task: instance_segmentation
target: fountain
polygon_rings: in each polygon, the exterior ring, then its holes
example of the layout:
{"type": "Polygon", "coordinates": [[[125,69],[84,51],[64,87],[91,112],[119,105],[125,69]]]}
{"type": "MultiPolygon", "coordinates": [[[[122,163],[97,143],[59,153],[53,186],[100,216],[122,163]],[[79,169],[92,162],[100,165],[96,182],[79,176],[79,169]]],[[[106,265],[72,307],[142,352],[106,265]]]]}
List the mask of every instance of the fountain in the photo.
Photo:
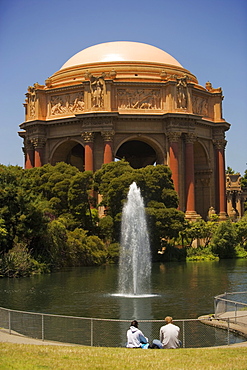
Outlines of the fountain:
{"type": "Polygon", "coordinates": [[[141,297],[150,296],[151,257],[149,239],[146,222],[145,210],[143,200],[141,196],[140,190],[134,181],[130,186],[126,204],[124,206],[122,215],[121,232],[121,245],[119,265],[119,295],[127,297],[141,297]]]}

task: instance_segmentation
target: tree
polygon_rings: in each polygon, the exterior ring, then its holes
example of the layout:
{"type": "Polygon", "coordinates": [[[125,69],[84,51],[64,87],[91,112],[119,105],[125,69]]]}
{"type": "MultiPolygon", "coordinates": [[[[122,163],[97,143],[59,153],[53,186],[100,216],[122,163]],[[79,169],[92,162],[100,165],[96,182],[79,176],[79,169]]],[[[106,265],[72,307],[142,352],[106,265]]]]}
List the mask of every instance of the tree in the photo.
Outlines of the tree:
{"type": "Polygon", "coordinates": [[[76,227],[79,227],[88,230],[92,233],[95,232],[95,228],[96,226],[95,221],[98,222],[93,217],[91,209],[92,197],[92,193],[93,175],[91,171],[87,171],[76,174],[72,179],[68,191],[68,210],[74,218],[76,227]]]}
{"type": "Polygon", "coordinates": [[[218,227],[212,238],[211,244],[212,252],[218,255],[220,259],[227,258],[233,258],[235,255],[235,247],[237,243],[236,232],[233,223],[229,220],[219,223],[218,227]]]}
{"type": "MultiPolygon", "coordinates": [[[[243,177],[242,177],[241,182],[241,186],[246,192],[247,190],[247,171],[246,169],[243,177]]],[[[247,200],[244,204],[244,211],[247,212],[247,200]]]]}
{"type": "Polygon", "coordinates": [[[23,186],[27,192],[31,191],[33,193],[41,196],[49,201],[49,206],[52,213],[57,217],[64,213],[68,212],[69,207],[68,204],[68,192],[72,181],[74,176],[78,175],[80,172],[77,168],[62,162],[60,162],[54,166],[47,164],[41,167],[29,169],[24,172],[23,186]]]}
{"type": "Polygon", "coordinates": [[[234,224],[234,227],[236,231],[236,235],[237,241],[241,247],[245,248],[247,251],[247,212],[242,219],[234,224]]]}
{"type": "Polygon", "coordinates": [[[231,167],[227,166],[226,173],[227,174],[236,174],[236,173],[231,167]]]}
{"type": "Polygon", "coordinates": [[[44,234],[47,222],[47,218],[44,211],[46,208],[47,204],[41,197],[34,194],[30,191],[25,190],[22,185],[25,170],[19,167],[8,166],[0,166],[0,182],[1,186],[0,197],[0,218],[6,232],[3,243],[1,243],[1,247],[2,251],[6,252],[20,242],[23,243],[30,249],[36,244],[35,241],[44,234]]]}
{"type": "Polygon", "coordinates": [[[183,227],[184,218],[184,214],[176,209],[178,205],[178,196],[174,189],[173,183],[171,179],[171,170],[165,165],[149,166],[139,169],[133,169],[125,161],[120,161],[112,164],[102,166],[102,169],[96,172],[95,176],[95,180],[98,185],[97,188],[103,196],[103,203],[106,207],[108,215],[112,217],[114,228],[114,235],[113,239],[119,240],[120,236],[120,232],[121,214],[124,203],[126,200],[130,185],[134,181],[141,190],[141,194],[144,200],[147,212],[150,232],[151,244],[155,251],[160,247],[161,238],[166,237],[175,237],[183,227]]]}

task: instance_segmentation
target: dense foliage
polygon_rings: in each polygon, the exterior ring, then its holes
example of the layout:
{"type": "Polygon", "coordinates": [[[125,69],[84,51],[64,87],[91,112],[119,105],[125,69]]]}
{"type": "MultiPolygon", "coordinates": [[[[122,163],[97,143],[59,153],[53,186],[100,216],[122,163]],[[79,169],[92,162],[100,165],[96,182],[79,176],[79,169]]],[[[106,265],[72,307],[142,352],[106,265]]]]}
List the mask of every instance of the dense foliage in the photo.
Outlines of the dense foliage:
{"type": "MultiPolygon", "coordinates": [[[[207,222],[202,220],[192,223],[185,222],[184,213],[177,209],[178,198],[173,186],[170,169],[164,165],[150,166],[140,169],[134,169],[124,160],[104,165],[94,173],[88,171],[80,172],[77,168],[61,162],[54,166],[48,164],[42,167],[25,170],[17,166],[0,166],[0,276],[27,276],[31,274],[45,272],[62,267],[95,265],[118,262],[121,219],[121,213],[131,183],[135,181],[140,188],[145,204],[152,251],[154,260],[178,260],[182,259],[219,258],[247,257],[247,215],[235,224],[228,221],[219,223],[216,216],[207,222]],[[104,210],[104,217],[99,217],[98,209],[104,210]]],[[[242,181],[247,181],[247,174],[242,181]]]]}
{"type": "MultiPolygon", "coordinates": [[[[244,175],[241,180],[241,185],[244,190],[247,191],[247,170],[246,170],[244,175]]],[[[244,209],[246,213],[247,211],[247,200],[244,205],[244,209]]]]}

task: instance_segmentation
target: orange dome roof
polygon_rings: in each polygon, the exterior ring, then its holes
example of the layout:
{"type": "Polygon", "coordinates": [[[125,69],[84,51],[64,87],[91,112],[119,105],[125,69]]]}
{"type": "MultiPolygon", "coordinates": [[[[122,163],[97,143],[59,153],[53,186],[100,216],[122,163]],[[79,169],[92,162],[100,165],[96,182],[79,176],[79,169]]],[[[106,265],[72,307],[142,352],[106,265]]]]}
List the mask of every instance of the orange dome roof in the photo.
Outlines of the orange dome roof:
{"type": "Polygon", "coordinates": [[[154,46],[143,43],[135,42],[119,41],[117,42],[110,42],[98,44],[87,48],[79,52],[70,58],[61,68],[61,70],[67,68],[83,65],[102,62],[116,62],[120,61],[129,62],[146,62],[166,64],[175,66],[183,68],[181,64],[173,57],[169,54],[162,50],[154,46]]]}

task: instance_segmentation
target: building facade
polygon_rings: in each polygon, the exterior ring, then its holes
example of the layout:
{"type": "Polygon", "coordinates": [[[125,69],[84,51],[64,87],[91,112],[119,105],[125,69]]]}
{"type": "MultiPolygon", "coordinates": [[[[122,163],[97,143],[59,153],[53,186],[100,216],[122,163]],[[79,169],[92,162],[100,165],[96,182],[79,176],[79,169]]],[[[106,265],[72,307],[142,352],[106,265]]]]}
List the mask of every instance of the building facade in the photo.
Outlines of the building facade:
{"type": "Polygon", "coordinates": [[[195,219],[200,216],[206,219],[209,208],[214,209],[221,219],[226,218],[225,161],[225,133],[231,126],[222,118],[222,103],[223,97],[221,88],[213,88],[209,81],[204,87],[199,84],[196,77],[169,54],[162,50],[150,45],[124,41],[99,44],[83,50],[72,57],[55,73],[45,81],[45,85],[34,84],[27,89],[25,104],[25,122],[20,125],[21,130],[18,134],[24,139],[25,168],[37,167],[47,163],[54,164],[61,161],[74,165],[82,171],[87,170],[94,171],[100,168],[102,164],[124,158],[136,169],[147,165],[164,164],[170,167],[175,188],[179,196],[179,209],[185,212],[188,219],[195,219]]]}

